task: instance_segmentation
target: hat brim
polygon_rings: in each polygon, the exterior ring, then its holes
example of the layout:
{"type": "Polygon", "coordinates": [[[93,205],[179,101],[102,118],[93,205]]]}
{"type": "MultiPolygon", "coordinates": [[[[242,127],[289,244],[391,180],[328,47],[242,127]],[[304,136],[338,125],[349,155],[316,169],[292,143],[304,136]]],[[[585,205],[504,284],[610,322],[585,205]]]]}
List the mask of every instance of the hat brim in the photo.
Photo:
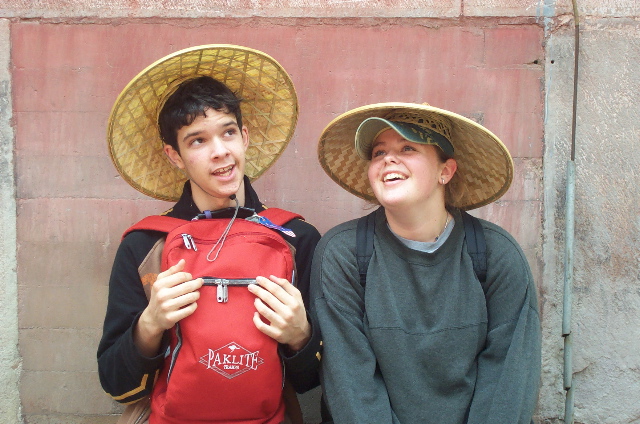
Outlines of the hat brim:
{"type": "Polygon", "coordinates": [[[469,210],[486,205],[500,198],[508,190],[513,178],[513,162],[508,150],[498,137],[481,125],[465,117],[452,112],[427,105],[408,103],[378,103],[357,108],[342,114],[329,123],[320,136],[318,147],[318,155],[321,166],[330,177],[344,189],[365,200],[376,201],[367,176],[369,161],[362,159],[358,154],[355,147],[355,136],[357,128],[365,119],[373,117],[386,118],[392,113],[403,110],[426,116],[436,116],[449,120],[451,125],[451,142],[454,148],[458,177],[464,186],[463,194],[455,206],[463,210],[469,210]]]}
{"type": "Polygon", "coordinates": [[[364,120],[356,130],[355,141],[355,148],[360,157],[366,160],[370,157],[373,142],[381,132],[387,129],[392,129],[405,139],[409,141],[421,144],[437,146],[441,150],[449,157],[453,157],[454,153],[453,148],[448,139],[435,131],[431,131],[429,128],[421,127],[418,125],[392,121],[382,118],[376,117],[372,117],[364,120]]]}
{"type": "Polygon", "coordinates": [[[243,123],[249,130],[250,143],[246,153],[245,175],[254,180],[264,173],[283,152],[294,133],[298,116],[298,102],[294,86],[289,76],[281,65],[265,53],[244,47],[232,45],[203,45],[182,50],[171,54],[153,63],[137,75],[121,92],[112,109],[108,124],[107,137],[111,159],[124,180],[138,191],[160,200],[178,201],[187,176],[171,163],[164,153],[157,122],[158,114],[167,97],[173,93],[180,82],[201,76],[210,76],[226,85],[243,100],[241,106],[243,123]]]}

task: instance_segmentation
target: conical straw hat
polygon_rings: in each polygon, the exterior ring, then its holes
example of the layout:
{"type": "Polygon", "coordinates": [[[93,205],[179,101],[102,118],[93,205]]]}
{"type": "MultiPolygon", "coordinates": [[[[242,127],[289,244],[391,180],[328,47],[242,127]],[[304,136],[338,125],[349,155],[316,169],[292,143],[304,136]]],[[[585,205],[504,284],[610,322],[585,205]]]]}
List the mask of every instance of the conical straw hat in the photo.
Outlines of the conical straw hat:
{"type": "Polygon", "coordinates": [[[166,100],[183,81],[202,76],[209,76],[225,84],[238,96],[243,99],[241,106],[243,122],[249,129],[250,144],[247,150],[245,174],[253,181],[269,168],[285,149],[295,130],[298,114],[297,96],[291,79],[279,63],[263,52],[235,45],[203,45],[182,50],[169,55],[155,62],[142,71],[125,87],[114,104],[109,120],[107,137],[112,161],[122,176],[132,187],[145,194],[161,200],[178,201],[187,176],[179,169],[172,165],[164,153],[157,122],[159,113],[166,100]]]}
{"type": "Polygon", "coordinates": [[[508,190],[513,178],[513,161],[505,145],[495,135],[478,123],[455,113],[424,104],[402,103],[379,103],[356,108],[339,116],[329,123],[320,136],[318,148],[318,155],[321,165],[327,174],[344,189],[365,200],[375,201],[375,197],[368,180],[367,171],[370,162],[360,157],[355,147],[356,130],[365,119],[375,117],[404,122],[420,122],[443,135],[450,141],[454,148],[454,156],[458,165],[456,173],[462,187],[461,196],[453,206],[465,210],[481,207],[498,199],[508,190]]]}

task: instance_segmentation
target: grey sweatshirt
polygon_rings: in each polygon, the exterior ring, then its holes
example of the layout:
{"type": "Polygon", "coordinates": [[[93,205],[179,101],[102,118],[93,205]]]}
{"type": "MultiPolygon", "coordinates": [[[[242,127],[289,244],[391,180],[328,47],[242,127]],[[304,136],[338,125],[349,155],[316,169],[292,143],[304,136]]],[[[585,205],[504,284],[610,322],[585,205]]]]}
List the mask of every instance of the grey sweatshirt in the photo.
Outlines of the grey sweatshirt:
{"type": "Polygon", "coordinates": [[[406,423],[489,423],[502,424],[529,423],[536,405],[540,374],[540,327],[535,285],[525,256],[513,238],[499,226],[482,220],[487,246],[488,272],[484,290],[474,273],[464,240],[464,230],[459,213],[454,213],[455,225],[449,237],[436,252],[426,253],[408,249],[389,231],[382,208],[376,214],[375,250],[368,269],[366,291],[360,284],[355,256],[356,220],[332,228],[322,239],[315,253],[312,271],[312,304],[319,321],[324,343],[321,372],[324,394],[336,424],[406,423]]]}

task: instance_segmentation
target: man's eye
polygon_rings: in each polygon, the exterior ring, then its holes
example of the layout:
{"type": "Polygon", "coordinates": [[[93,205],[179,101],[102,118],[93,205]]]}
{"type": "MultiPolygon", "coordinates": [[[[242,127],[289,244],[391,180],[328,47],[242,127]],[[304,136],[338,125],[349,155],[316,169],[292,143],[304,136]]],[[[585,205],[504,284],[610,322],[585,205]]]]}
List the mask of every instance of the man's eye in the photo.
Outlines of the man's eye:
{"type": "Polygon", "coordinates": [[[192,140],[190,144],[195,145],[201,144],[203,143],[203,139],[201,138],[196,138],[192,140]]]}
{"type": "Polygon", "coordinates": [[[234,128],[230,128],[232,129],[228,129],[225,133],[227,135],[232,136],[236,134],[237,132],[238,131],[234,128]]]}

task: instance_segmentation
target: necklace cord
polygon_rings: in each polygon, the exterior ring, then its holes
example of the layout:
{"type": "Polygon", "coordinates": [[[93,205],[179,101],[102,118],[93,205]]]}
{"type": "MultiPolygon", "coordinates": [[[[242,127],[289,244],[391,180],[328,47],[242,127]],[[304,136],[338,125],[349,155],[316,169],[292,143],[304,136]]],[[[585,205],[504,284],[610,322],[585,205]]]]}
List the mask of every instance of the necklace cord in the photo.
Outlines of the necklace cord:
{"type": "Polygon", "coordinates": [[[232,199],[236,201],[236,206],[234,212],[234,214],[221,236],[211,249],[206,258],[208,262],[213,262],[217,259],[226,239],[232,225],[236,218],[238,214],[239,208],[240,206],[237,197],[233,194],[232,199]],[[212,260],[210,257],[219,244],[219,247],[216,252],[212,260]]]}
{"type": "Polygon", "coordinates": [[[452,216],[448,213],[447,212],[447,217],[443,228],[439,235],[435,237],[434,243],[435,242],[439,241],[438,240],[442,235],[446,229],[451,217],[452,216]]]}

